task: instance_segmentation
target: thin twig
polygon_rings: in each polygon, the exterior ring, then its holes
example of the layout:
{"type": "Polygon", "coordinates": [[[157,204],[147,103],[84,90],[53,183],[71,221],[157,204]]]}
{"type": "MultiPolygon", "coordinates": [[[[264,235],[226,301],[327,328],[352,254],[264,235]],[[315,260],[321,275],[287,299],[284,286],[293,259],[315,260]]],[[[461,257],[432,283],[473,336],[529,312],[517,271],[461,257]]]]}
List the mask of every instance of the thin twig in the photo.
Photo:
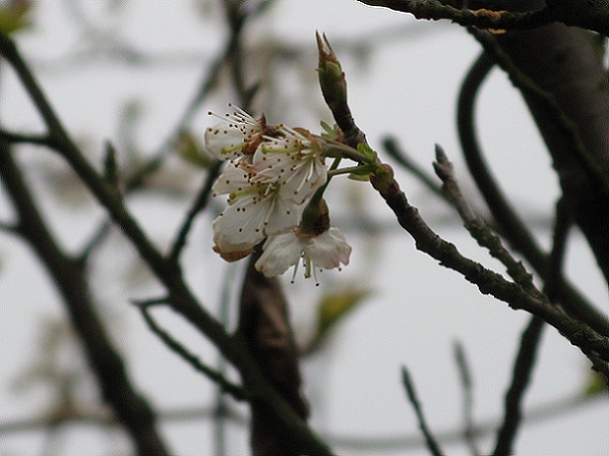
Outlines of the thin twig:
{"type": "Polygon", "coordinates": [[[52,142],[50,137],[45,134],[24,134],[12,132],[8,131],[4,129],[0,129],[0,140],[4,140],[9,143],[18,144],[22,143],[38,145],[51,146],[52,142]]]}
{"type": "Polygon", "coordinates": [[[234,384],[228,380],[221,374],[203,363],[185,347],[171,336],[168,332],[162,329],[154,320],[148,309],[149,305],[146,303],[135,303],[139,309],[150,330],[160,338],[164,342],[166,346],[193,367],[197,371],[203,374],[220,387],[225,392],[229,394],[235,399],[239,401],[245,400],[246,396],[242,387],[234,384]]]}
{"type": "Polygon", "coordinates": [[[499,237],[495,235],[485,223],[477,217],[463,196],[456,179],[453,166],[440,146],[436,144],[436,161],[433,165],[437,174],[443,182],[443,191],[452,202],[464,223],[465,227],[476,241],[482,246],[488,249],[492,256],[496,258],[506,266],[509,275],[529,293],[535,297],[541,295],[532,282],[532,276],[527,272],[522,263],[515,260],[509,251],[503,246],[499,237]]]}
{"type": "Polygon", "coordinates": [[[191,229],[196,216],[206,208],[212,191],[212,187],[221,169],[223,162],[218,161],[209,169],[204,179],[203,184],[200,189],[195,200],[185,217],[184,221],[181,226],[175,240],[172,244],[172,247],[168,257],[170,261],[177,263],[180,255],[186,244],[188,235],[191,229]]]}
{"type": "Polygon", "coordinates": [[[465,441],[468,445],[473,456],[480,455],[476,440],[475,427],[473,417],[473,391],[471,373],[467,360],[463,346],[458,340],[454,344],[454,355],[460,376],[463,395],[463,410],[464,430],[463,432],[465,441]]]}
{"type": "Polygon", "coordinates": [[[383,139],[383,147],[387,154],[417,178],[430,190],[437,196],[438,196],[450,204],[450,202],[442,191],[440,186],[437,184],[437,180],[433,176],[420,166],[399,146],[396,138],[389,136],[383,139]]]}
{"type": "Polygon", "coordinates": [[[423,413],[422,408],[417,396],[414,386],[412,382],[407,368],[403,365],[402,370],[402,379],[409,401],[413,407],[419,424],[420,429],[424,435],[427,447],[432,455],[437,456],[442,456],[443,454],[438,444],[428,427],[423,413]]]}
{"type": "Polygon", "coordinates": [[[444,240],[428,226],[419,214],[418,210],[409,204],[406,197],[395,180],[388,185],[384,182],[379,182],[371,176],[371,182],[379,192],[394,213],[398,222],[416,240],[416,247],[438,261],[444,266],[459,272],[469,281],[475,284],[483,294],[490,294],[496,298],[507,303],[514,309],[523,309],[542,318],[557,329],[573,344],[579,347],[589,358],[597,356],[609,361],[609,338],[602,336],[587,325],[568,316],[553,306],[545,296],[539,292],[533,294],[526,292],[520,284],[510,282],[500,275],[461,255],[456,246],[444,240]]]}

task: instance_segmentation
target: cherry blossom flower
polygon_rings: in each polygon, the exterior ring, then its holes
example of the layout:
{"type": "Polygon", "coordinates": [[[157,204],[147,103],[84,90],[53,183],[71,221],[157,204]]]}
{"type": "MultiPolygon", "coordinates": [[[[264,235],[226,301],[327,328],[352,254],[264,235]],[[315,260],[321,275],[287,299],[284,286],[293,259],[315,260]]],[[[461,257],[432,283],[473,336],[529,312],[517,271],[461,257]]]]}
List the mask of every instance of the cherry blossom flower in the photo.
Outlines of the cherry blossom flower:
{"type": "Polygon", "coordinates": [[[330,269],[339,267],[348,264],[351,248],[342,234],[337,228],[330,228],[318,236],[304,235],[297,229],[287,233],[270,236],[265,243],[263,247],[264,252],[256,263],[256,269],[268,277],[272,277],[282,274],[293,265],[297,265],[302,257],[305,268],[305,277],[309,278],[313,269],[317,268],[330,269]]]}
{"type": "Polygon", "coordinates": [[[271,276],[280,274],[303,258],[306,266],[305,276],[310,276],[312,267],[328,269],[347,264],[351,249],[340,232],[327,226],[313,233],[303,227],[297,228],[301,219],[301,212],[314,193],[327,182],[328,178],[323,149],[317,138],[304,129],[292,129],[285,126],[267,126],[264,116],[258,121],[237,107],[235,112],[227,116],[226,122],[207,129],[205,139],[208,150],[217,158],[231,161],[212,187],[216,195],[228,194],[228,207],[213,221],[215,251],[228,261],[235,261],[252,253],[254,246],[267,238],[264,248],[264,252],[257,265],[264,274],[271,276]]]}
{"type": "Polygon", "coordinates": [[[256,150],[263,139],[263,135],[266,128],[266,121],[263,115],[259,121],[255,119],[243,110],[235,106],[230,105],[236,110],[231,114],[227,114],[225,118],[222,118],[223,122],[208,128],[205,133],[205,143],[208,151],[216,158],[220,160],[233,160],[248,155],[252,155],[256,150]]]}
{"type": "Polygon", "coordinates": [[[327,170],[322,148],[308,131],[301,129],[291,129],[285,126],[279,126],[278,135],[273,137],[266,136],[254,155],[252,170],[255,174],[251,181],[258,182],[275,182],[280,185],[282,196],[287,200],[292,201],[297,204],[301,204],[310,197],[320,187],[327,181],[327,170]]]}
{"type": "Polygon", "coordinates": [[[254,247],[266,237],[292,229],[299,223],[299,209],[293,202],[284,200],[280,192],[280,187],[275,183],[253,183],[251,179],[252,173],[250,164],[243,162],[237,163],[229,163],[226,169],[219,177],[213,187],[215,194],[229,194],[228,206],[214,221],[212,225],[214,231],[215,251],[228,261],[234,261],[249,255],[254,247]]]}

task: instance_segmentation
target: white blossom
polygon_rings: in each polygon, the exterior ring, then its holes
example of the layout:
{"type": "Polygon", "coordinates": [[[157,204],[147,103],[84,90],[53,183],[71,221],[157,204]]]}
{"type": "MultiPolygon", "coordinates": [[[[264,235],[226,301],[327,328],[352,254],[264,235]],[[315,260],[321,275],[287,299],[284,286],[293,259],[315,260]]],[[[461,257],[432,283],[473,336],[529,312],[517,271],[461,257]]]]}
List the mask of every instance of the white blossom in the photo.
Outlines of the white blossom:
{"type": "Polygon", "coordinates": [[[266,127],[264,117],[259,120],[255,119],[240,108],[233,106],[236,110],[231,114],[227,114],[222,123],[206,129],[205,136],[205,143],[208,151],[216,158],[220,160],[233,160],[244,156],[253,154],[260,143],[266,127]]]}
{"type": "Polygon", "coordinates": [[[256,182],[275,182],[279,184],[283,198],[301,204],[327,181],[327,170],[322,149],[306,130],[294,130],[281,125],[278,130],[279,135],[272,137],[265,136],[254,156],[252,169],[254,173],[252,180],[256,182]]]}
{"type": "Polygon", "coordinates": [[[296,265],[302,257],[305,268],[305,277],[311,277],[311,271],[316,268],[329,269],[341,267],[348,264],[351,248],[342,234],[337,228],[331,228],[317,236],[303,235],[297,229],[287,233],[270,236],[265,243],[263,247],[264,252],[256,263],[256,269],[268,277],[272,277],[282,274],[290,267],[296,265]]]}
{"type": "Polygon", "coordinates": [[[284,200],[281,195],[278,184],[270,183],[252,183],[251,178],[252,173],[249,164],[242,162],[237,163],[229,163],[226,169],[219,177],[213,187],[216,194],[229,194],[228,206],[213,222],[215,249],[226,260],[233,261],[248,255],[254,246],[260,242],[266,237],[289,230],[297,226],[299,219],[299,209],[293,202],[284,200]]]}

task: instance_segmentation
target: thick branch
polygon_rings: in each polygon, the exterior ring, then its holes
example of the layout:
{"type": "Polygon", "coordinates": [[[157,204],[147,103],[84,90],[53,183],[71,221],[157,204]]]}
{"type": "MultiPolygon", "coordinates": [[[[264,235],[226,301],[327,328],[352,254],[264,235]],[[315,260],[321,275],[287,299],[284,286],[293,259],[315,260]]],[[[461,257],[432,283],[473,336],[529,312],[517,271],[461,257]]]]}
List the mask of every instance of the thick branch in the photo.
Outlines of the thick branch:
{"type": "MultiPolygon", "coordinates": [[[[593,0],[586,2],[581,2],[565,0],[557,0],[545,1],[546,5],[540,9],[522,12],[506,11],[495,11],[483,8],[478,9],[458,8],[451,6],[448,1],[430,0],[358,0],[366,5],[385,7],[393,10],[412,14],[416,19],[437,20],[447,19],[464,26],[471,26],[481,29],[527,30],[555,22],[561,22],[566,25],[590,29],[609,36],[609,4],[603,0],[593,0]]],[[[486,2],[489,8],[499,2],[486,2]]],[[[511,9],[512,5],[508,3],[505,7],[511,9]]]]}
{"type": "Polygon", "coordinates": [[[533,30],[507,33],[492,40],[480,35],[482,43],[521,91],[527,103],[552,156],[562,189],[577,223],[586,237],[600,267],[609,285],[609,238],[605,233],[609,223],[609,87],[600,44],[594,35],[584,30],[559,24],[553,24],[533,30]]]}
{"type": "MultiPolygon", "coordinates": [[[[301,393],[301,379],[298,360],[298,352],[289,319],[288,304],[277,278],[267,278],[254,267],[261,253],[259,251],[249,259],[249,266],[245,276],[241,296],[239,322],[239,334],[247,344],[265,376],[297,414],[305,421],[308,416],[308,407],[301,393]]],[[[301,454],[301,448],[295,444],[283,424],[275,419],[269,412],[267,404],[256,401],[251,401],[252,419],[251,435],[252,451],[255,456],[270,456],[274,455],[297,456],[301,454]]]]}

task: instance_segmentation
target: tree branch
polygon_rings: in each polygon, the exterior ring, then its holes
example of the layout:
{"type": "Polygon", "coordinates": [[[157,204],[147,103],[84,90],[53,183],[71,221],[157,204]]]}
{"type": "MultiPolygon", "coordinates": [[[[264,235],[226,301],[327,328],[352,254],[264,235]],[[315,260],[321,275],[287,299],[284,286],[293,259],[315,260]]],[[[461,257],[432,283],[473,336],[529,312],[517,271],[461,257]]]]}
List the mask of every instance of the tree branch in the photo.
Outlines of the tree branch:
{"type": "Polygon", "coordinates": [[[332,455],[331,450],[320,440],[267,380],[252,356],[244,340],[240,336],[231,337],[219,322],[202,307],[194,296],[185,282],[179,266],[165,258],[147,237],[114,190],[91,166],[69,136],[61,124],[11,39],[0,31],[0,52],[12,65],[45,122],[55,148],[85,183],[93,194],[130,241],[158,279],[168,291],[168,302],[174,310],[209,338],[226,358],[240,373],[246,389],[246,395],[256,401],[266,404],[267,410],[280,422],[290,434],[294,442],[304,453],[318,455],[332,455]]]}
{"type": "Polygon", "coordinates": [[[443,453],[428,427],[425,418],[423,414],[421,405],[417,395],[409,373],[406,367],[402,366],[402,381],[407,393],[407,396],[415,411],[420,428],[425,438],[427,447],[431,454],[435,456],[442,456],[443,453]]]}
{"type": "Polygon", "coordinates": [[[480,264],[461,255],[456,246],[444,240],[429,227],[421,217],[417,209],[410,205],[406,197],[395,180],[389,184],[378,181],[376,176],[371,176],[371,183],[379,192],[396,216],[399,224],[414,238],[417,248],[438,261],[441,265],[459,272],[467,280],[476,285],[482,294],[489,294],[500,300],[505,302],[515,309],[522,309],[540,317],[553,326],[574,345],[579,347],[589,358],[597,356],[609,362],[609,338],[602,336],[586,325],[569,317],[556,308],[539,292],[533,295],[525,291],[520,284],[509,282],[499,274],[485,268],[480,264]]]}
{"type": "MultiPolygon", "coordinates": [[[[452,6],[445,1],[435,0],[357,0],[371,6],[379,6],[402,12],[409,13],[418,19],[435,20],[447,19],[464,26],[476,27],[480,29],[525,30],[556,22],[561,22],[566,25],[579,27],[596,31],[609,37],[609,6],[605,0],[592,0],[580,5],[576,2],[563,0],[547,0],[543,8],[531,11],[520,12],[506,11],[496,11],[484,8],[476,9],[463,8],[459,9],[452,6]]],[[[488,7],[493,8],[493,2],[488,2],[488,7]]]]}
{"type": "MultiPolygon", "coordinates": [[[[474,108],[481,85],[495,62],[484,51],[476,60],[465,78],[459,95],[457,120],[459,137],[468,169],[487,203],[498,226],[498,230],[508,241],[512,247],[523,255],[542,278],[547,282],[551,261],[549,256],[545,254],[520,217],[507,200],[493,175],[480,147],[475,130],[476,117],[474,108]]],[[[604,336],[609,336],[609,320],[590,303],[564,277],[560,280],[558,292],[561,305],[569,315],[584,322],[604,336]]]]}
{"type": "Polygon", "coordinates": [[[63,298],[72,323],[81,341],[89,363],[99,383],[103,398],[111,406],[119,421],[123,424],[133,440],[139,455],[169,455],[165,445],[155,427],[155,414],[145,399],[136,391],[127,374],[124,362],[118,352],[111,344],[109,338],[96,313],[91,298],[83,265],[64,254],[51,235],[34,201],[12,156],[8,145],[4,140],[0,140],[0,177],[11,199],[19,218],[17,232],[23,237],[36,253],[47,270],[63,298]]]}
{"type": "Polygon", "coordinates": [[[197,371],[204,375],[219,386],[223,392],[230,394],[235,400],[240,401],[246,400],[245,392],[242,387],[236,385],[229,381],[218,372],[203,363],[185,347],[171,336],[168,332],[162,329],[155,321],[149,311],[149,307],[153,305],[158,305],[158,302],[143,302],[135,303],[139,309],[145,321],[149,328],[168,348],[179,356],[189,364],[197,371]]]}
{"type": "Polygon", "coordinates": [[[181,226],[168,256],[169,260],[177,264],[179,260],[179,257],[186,244],[188,235],[197,215],[206,208],[212,191],[212,187],[222,167],[223,162],[218,161],[209,169],[199,192],[191,207],[186,215],[185,219],[181,226]]]}

